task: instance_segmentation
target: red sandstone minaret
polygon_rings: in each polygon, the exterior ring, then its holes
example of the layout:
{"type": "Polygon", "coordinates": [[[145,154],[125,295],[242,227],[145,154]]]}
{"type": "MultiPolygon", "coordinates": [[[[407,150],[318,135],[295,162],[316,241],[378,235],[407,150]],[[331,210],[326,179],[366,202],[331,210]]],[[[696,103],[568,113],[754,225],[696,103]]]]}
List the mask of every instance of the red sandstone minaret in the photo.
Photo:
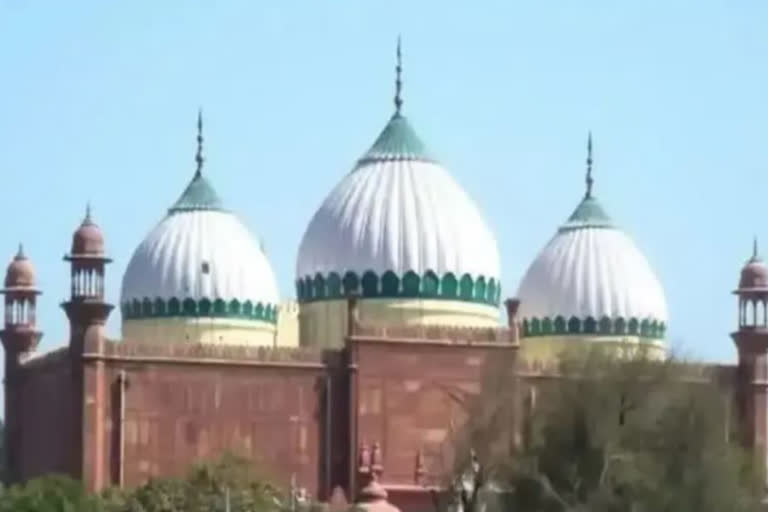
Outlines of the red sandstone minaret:
{"type": "Polygon", "coordinates": [[[70,322],[69,354],[71,363],[72,387],[72,430],[74,437],[71,442],[71,465],[69,474],[82,480],[86,488],[93,491],[100,490],[105,484],[104,451],[106,442],[103,425],[106,391],[103,361],[93,356],[101,353],[105,343],[105,324],[113,306],[105,301],[105,288],[104,283],[105,267],[111,260],[105,255],[103,234],[93,221],[88,207],[84,220],[73,235],[71,253],[64,258],[71,263],[71,298],[62,304],[70,322]]]}
{"type": "Polygon", "coordinates": [[[36,300],[40,292],[37,288],[34,268],[20,246],[17,254],[8,267],[2,292],[5,296],[5,325],[0,334],[5,351],[5,437],[4,442],[6,470],[5,481],[10,484],[19,480],[19,464],[18,451],[21,441],[22,430],[20,422],[21,416],[21,409],[24,405],[21,399],[20,380],[19,376],[21,363],[36,347],[42,335],[36,328],[36,300]]]}
{"type": "Polygon", "coordinates": [[[754,450],[759,460],[766,461],[766,455],[767,401],[768,375],[768,309],[768,268],[759,255],[755,240],[753,254],[742,269],[738,289],[734,292],[738,297],[738,330],[731,335],[737,347],[739,360],[737,372],[736,393],[739,413],[744,426],[745,445],[754,450]]]}
{"type": "Polygon", "coordinates": [[[105,266],[112,261],[105,255],[104,240],[101,230],[91,219],[90,207],[87,207],[85,218],[73,236],[71,251],[65,258],[71,265],[71,299],[62,305],[69,318],[71,327],[70,346],[74,356],[81,354],[89,342],[97,344],[103,342],[103,327],[113,307],[104,301],[104,284],[105,266]]]}

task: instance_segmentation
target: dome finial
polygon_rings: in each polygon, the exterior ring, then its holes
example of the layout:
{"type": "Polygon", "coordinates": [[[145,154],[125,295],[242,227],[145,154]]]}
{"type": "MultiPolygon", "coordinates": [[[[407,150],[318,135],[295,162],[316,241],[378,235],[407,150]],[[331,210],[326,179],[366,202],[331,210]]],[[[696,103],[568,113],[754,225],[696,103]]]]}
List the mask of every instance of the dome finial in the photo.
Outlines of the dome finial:
{"type": "Polygon", "coordinates": [[[757,236],[754,236],[753,241],[753,246],[752,261],[759,261],[760,259],[758,245],[758,241],[757,236]]]}
{"type": "Polygon", "coordinates": [[[23,245],[24,244],[20,242],[18,246],[18,251],[16,256],[15,259],[18,260],[26,259],[26,257],[24,253],[23,245]]]}
{"type": "Polygon", "coordinates": [[[586,191],[585,198],[592,198],[592,185],[593,187],[592,168],[593,161],[592,154],[592,136],[591,131],[589,131],[587,145],[587,157],[586,162],[587,166],[586,181],[586,191]]]}
{"type": "Polygon", "coordinates": [[[402,83],[401,79],[402,69],[401,41],[401,37],[398,36],[396,54],[396,83],[395,81],[396,88],[394,102],[396,109],[396,115],[400,115],[401,108],[403,103],[401,95],[402,89],[402,83]]]}
{"type": "Polygon", "coordinates": [[[202,112],[202,108],[199,108],[198,112],[197,127],[197,150],[196,154],[195,159],[197,166],[195,174],[196,178],[201,176],[204,159],[202,152],[203,150],[203,137],[202,133],[203,127],[202,112]]]}
{"type": "Polygon", "coordinates": [[[91,223],[91,205],[89,200],[86,204],[86,209],[85,216],[83,222],[85,224],[91,223]]]}

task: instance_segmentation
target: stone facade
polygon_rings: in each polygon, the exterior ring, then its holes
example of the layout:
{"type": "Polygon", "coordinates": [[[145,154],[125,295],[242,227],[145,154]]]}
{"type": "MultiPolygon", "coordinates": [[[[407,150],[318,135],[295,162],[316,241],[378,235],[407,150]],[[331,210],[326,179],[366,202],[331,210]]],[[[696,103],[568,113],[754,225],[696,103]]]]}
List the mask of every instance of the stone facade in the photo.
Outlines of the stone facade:
{"type": "MultiPolygon", "coordinates": [[[[383,510],[383,498],[407,511],[430,509],[430,489],[439,489],[451,464],[451,431],[461,424],[463,412],[454,397],[478,392],[488,362],[510,364],[524,382],[520,405],[533,401],[539,381],[558,377],[550,365],[518,361],[517,301],[508,301],[508,328],[453,328],[426,326],[361,326],[356,298],[348,301],[346,333],[341,340],[319,340],[311,345],[325,349],[146,343],[108,340],[103,328],[112,307],[104,301],[103,275],[107,260],[100,251],[72,253],[72,298],[62,305],[71,323],[69,346],[39,356],[34,351],[40,336],[34,314],[37,291],[29,278],[23,284],[5,279],[6,324],[0,335],[6,352],[5,407],[8,482],[19,482],[48,473],[64,473],[83,480],[88,489],[137,485],[154,476],[182,474],[195,461],[216,458],[227,451],[252,459],[265,476],[286,485],[293,481],[321,500],[342,501],[363,497],[383,510]]],[[[732,390],[738,412],[747,425],[744,442],[765,459],[768,326],[743,321],[733,336],[740,353],[739,367],[706,367],[703,372],[715,371],[723,386],[732,390]]]]}

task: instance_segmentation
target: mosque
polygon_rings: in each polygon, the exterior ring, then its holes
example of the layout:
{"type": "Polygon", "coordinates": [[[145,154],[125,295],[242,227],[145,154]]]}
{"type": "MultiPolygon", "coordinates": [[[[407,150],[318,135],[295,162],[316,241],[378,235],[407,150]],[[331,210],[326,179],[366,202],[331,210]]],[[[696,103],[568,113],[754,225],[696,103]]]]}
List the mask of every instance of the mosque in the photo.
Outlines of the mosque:
{"type": "MultiPolygon", "coordinates": [[[[54,472],[80,477],[89,489],[136,485],[151,477],[181,473],[192,463],[230,451],[253,459],[281,482],[293,482],[321,500],[334,494],[363,501],[388,500],[404,510],[425,510],[430,489],[442,487],[454,422],[462,413],[449,391],[478,392],[486,361],[509,360],[522,379],[521,400],[532,406],[539,379],[553,377],[554,360],[563,348],[599,344],[645,350],[664,358],[668,312],[663,287],[635,241],[609,215],[593,191],[591,137],[587,149],[586,190],[573,190],[575,208],[529,266],[513,298],[502,300],[500,255],[494,235],[478,207],[424,143],[403,112],[398,48],[395,111],[371,146],[335,185],[309,222],[297,252],[295,301],[281,298],[271,264],[257,238],[224,203],[204,169],[202,119],[198,118],[196,170],[180,197],[165,211],[131,255],[121,287],[122,338],[109,340],[103,327],[114,306],[105,302],[105,273],[110,260],[104,234],[89,211],[74,233],[67,261],[71,275],[70,297],[62,306],[71,325],[68,345],[44,354],[35,350],[42,334],[34,316],[39,294],[33,264],[21,248],[8,266],[5,281],[5,327],[0,333],[5,351],[6,478],[11,483],[54,472]],[[505,306],[507,321],[501,325],[501,306],[505,306]]],[[[739,323],[733,337],[739,352],[739,366],[713,368],[732,394],[749,432],[744,441],[765,459],[767,430],[768,270],[756,251],[741,272],[738,288],[739,323]]]]}

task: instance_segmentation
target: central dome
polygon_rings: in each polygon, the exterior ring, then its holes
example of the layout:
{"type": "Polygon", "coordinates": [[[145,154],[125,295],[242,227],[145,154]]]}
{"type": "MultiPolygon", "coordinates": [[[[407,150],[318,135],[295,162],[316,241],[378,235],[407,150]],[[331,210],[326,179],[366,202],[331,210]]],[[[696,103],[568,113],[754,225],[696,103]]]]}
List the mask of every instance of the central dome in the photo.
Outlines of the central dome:
{"type": "Polygon", "coordinates": [[[396,325],[497,326],[500,293],[498,247],[495,239],[472,200],[428,149],[401,111],[400,51],[398,47],[395,111],[371,147],[328,195],[309,223],[300,245],[296,270],[297,295],[300,303],[300,343],[337,346],[347,334],[346,297],[360,297],[358,317],[363,324],[383,326],[396,325]]]}
{"type": "Polygon", "coordinates": [[[278,290],[271,266],[258,241],[232,212],[226,210],[212,186],[200,171],[202,157],[198,155],[198,171],[181,196],[161,222],[148,234],[135,251],[128,265],[123,279],[121,299],[124,337],[135,339],[159,338],[158,341],[184,341],[235,344],[269,344],[273,343],[279,301],[278,290]]]}
{"type": "Polygon", "coordinates": [[[364,154],[355,167],[332,191],[311,220],[301,243],[297,266],[297,291],[300,300],[305,302],[338,298],[358,293],[364,298],[438,298],[497,305],[499,300],[499,258],[497,244],[475,204],[447,171],[430,154],[405,117],[396,112],[368,152],[364,154]]]}

